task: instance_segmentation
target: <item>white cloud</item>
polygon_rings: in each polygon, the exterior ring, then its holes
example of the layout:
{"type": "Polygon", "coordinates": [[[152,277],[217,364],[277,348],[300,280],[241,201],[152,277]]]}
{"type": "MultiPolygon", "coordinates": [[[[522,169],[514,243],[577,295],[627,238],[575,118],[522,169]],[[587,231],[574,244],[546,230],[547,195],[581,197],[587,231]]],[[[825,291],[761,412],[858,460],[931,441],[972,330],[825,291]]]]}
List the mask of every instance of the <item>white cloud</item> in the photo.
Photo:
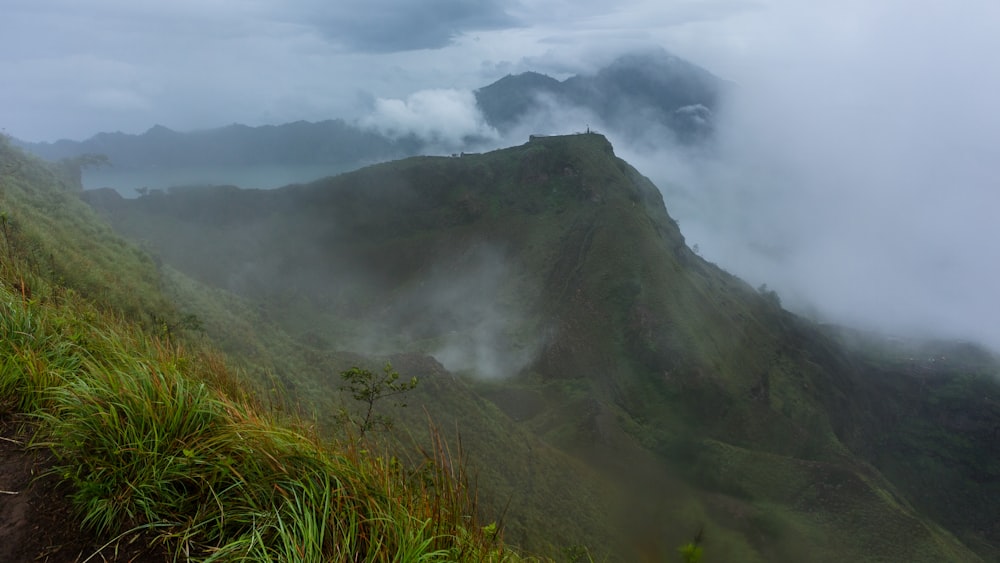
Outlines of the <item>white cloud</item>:
{"type": "Polygon", "coordinates": [[[721,26],[740,47],[733,51],[741,81],[733,104],[719,118],[721,141],[717,161],[679,161],[669,170],[649,155],[644,170],[667,189],[667,203],[691,243],[697,243],[706,257],[753,282],[779,289],[786,303],[822,313],[827,319],[897,332],[946,335],[980,340],[1000,349],[1000,331],[992,320],[1000,316],[1000,301],[994,290],[1000,283],[1000,250],[993,212],[1000,204],[1000,114],[990,93],[1000,91],[1000,70],[992,61],[1000,12],[994,5],[969,2],[960,10],[951,5],[897,3],[826,5],[774,2],[770,12],[743,16],[736,27],[721,26]]]}
{"type": "Polygon", "coordinates": [[[472,89],[486,85],[509,71],[537,70],[569,73],[607,58],[625,46],[657,39],[639,27],[673,25],[682,20],[722,16],[729,2],[656,3],[640,0],[614,4],[603,3],[567,4],[565,9],[533,2],[475,4],[457,0],[436,0],[432,5],[383,0],[376,4],[342,6],[311,0],[219,0],[140,3],[117,0],[96,0],[84,4],[63,0],[43,2],[9,1],[0,20],[0,65],[4,70],[5,88],[0,91],[0,125],[28,140],[50,140],[61,137],[83,138],[104,130],[142,131],[157,122],[179,130],[219,126],[235,122],[251,124],[301,119],[354,118],[362,115],[361,97],[404,99],[415,91],[440,88],[472,89]],[[135,91],[149,103],[144,112],[78,114],[87,93],[106,88],[135,91]],[[40,80],[32,76],[36,60],[103,60],[142,71],[139,85],[95,75],[89,65],[69,66],[40,80]]]}
{"type": "Polygon", "coordinates": [[[100,109],[123,110],[139,110],[148,109],[151,104],[145,97],[134,91],[125,89],[111,88],[102,88],[85,93],[85,100],[87,104],[100,109]]]}
{"type": "Polygon", "coordinates": [[[362,124],[392,137],[398,138],[412,134],[444,148],[461,147],[471,137],[496,138],[497,132],[486,124],[476,104],[475,97],[471,91],[448,89],[418,91],[404,99],[376,99],[373,113],[360,120],[362,124]]]}
{"type": "MultiPolygon", "coordinates": [[[[1000,340],[1000,302],[992,296],[1000,282],[1000,256],[993,210],[1000,208],[1000,113],[994,101],[1000,86],[1000,67],[992,60],[1000,45],[1000,4],[992,0],[963,0],[954,4],[927,0],[790,0],[663,2],[653,0],[489,3],[483,14],[456,9],[441,16],[454,16],[415,42],[400,37],[390,48],[443,47],[381,54],[372,41],[417,22],[396,19],[382,26],[377,9],[366,13],[347,41],[336,42],[338,8],[310,0],[192,0],[151,4],[116,0],[27,2],[7,1],[0,23],[0,128],[30,140],[86,137],[99,131],[143,131],[156,122],[181,130],[240,123],[257,124],[345,117],[395,135],[414,134],[453,147],[472,134],[499,141],[477,113],[470,90],[514,72],[537,70],[563,76],[603,65],[623,49],[654,43],[740,84],[737,104],[718,117],[723,136],[719,161],[693,161],[678,153],[640,153],[616,141],[616,148],[666,189],[668,204],[690,241],[725,268],[781,290],[787,302],[811,303],[833,318],[894,328],[918,326],[1000,340]],[[348,52],[351,43],[367,52],[348,52]]],[[[570,111],[548,116],[547,129],[577,131],[593,116],[570,111]]],[[[463,5],[441,0],[442,9],[463,5]]]]}

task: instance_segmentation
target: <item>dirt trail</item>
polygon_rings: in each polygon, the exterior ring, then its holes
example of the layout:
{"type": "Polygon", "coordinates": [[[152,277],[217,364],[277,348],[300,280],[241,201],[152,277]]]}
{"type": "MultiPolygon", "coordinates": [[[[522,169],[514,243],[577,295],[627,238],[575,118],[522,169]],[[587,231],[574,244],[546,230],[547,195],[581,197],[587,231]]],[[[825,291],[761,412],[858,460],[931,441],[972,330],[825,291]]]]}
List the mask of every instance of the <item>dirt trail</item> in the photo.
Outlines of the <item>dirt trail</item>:
{"type": "Polygon", "coordinates": [[[161,548],[148,548],[142,537],[129,544],[118,547],[117,554],[112,546],[101,549],[105,542],[91,534],[81,531],[79,522],[74,516],[69,498],[71,490],[54,476],[44,474],[53,464],[51,453],[25,447],[28,436],[18,433],[19,423],[9,415],[0,414],[0,562],[7,563],[33,562],[37,561],[55,563],[88,561],[98,563],[110,562],[161,563],[169,559],[161,548]]]}

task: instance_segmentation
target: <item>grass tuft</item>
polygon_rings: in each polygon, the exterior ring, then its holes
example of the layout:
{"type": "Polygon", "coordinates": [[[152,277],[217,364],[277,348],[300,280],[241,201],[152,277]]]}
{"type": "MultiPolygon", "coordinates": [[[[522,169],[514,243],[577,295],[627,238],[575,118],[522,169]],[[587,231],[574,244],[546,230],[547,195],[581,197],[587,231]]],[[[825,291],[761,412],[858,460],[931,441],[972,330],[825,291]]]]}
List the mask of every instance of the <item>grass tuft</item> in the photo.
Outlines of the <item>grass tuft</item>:
{"type": "Polygon", "coordinates": [[[68,294],[59,305],[24,302],[2,284],[0,294],[0,399],[15,410],[35,416],[40,422],[34,445],[49,448],[58,456],[55,471],[72,485],[83,525],[104,537],[125,538],[139,529],[152,534],[179,558],[206,561],[387,561],[520,560],[493,532],[488,534],[477,524],[475,494],[468,485],[460,455],[454,460],[437,431],[423,461],[412,468],[365,441],[323,442],[308,424],[264,408],[215,354],[186,351],[175,343],[147,333],[125,319],[96,310],[81,296],[68,294]]]}

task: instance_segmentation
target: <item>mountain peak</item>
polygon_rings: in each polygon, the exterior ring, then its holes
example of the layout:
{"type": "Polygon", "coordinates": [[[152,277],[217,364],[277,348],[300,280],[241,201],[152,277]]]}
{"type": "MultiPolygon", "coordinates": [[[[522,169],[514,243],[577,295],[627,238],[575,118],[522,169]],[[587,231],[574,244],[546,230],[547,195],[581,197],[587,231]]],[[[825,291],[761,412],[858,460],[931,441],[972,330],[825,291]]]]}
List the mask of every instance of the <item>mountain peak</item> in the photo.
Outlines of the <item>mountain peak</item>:
{"type": "Polygon", "coordinates": [[[176,135],[176,132],[160,124],[156,124],[145,132],[143,135],[150,136],[161,136],[176,135]]]}
{"type": "Polygon", "coordinates": [[[625,53],[595,73],[575,75],[561,82],[546,75],[532,72],[507,76],[490,85],[476,91],[477,103],[489,123],[500,131],[511,130],[517,125],[530,125],[530,119],[546,108],[549,99],[562,108],[573,107],[591,112],[604,128],[617,132],[629,132],[639,128],[646,130],[657,122],[667,131],[672,131],[681,142],[695,143],[707,138],[712,132],[711,118],[702,113],[699,120],[692,120],[676,113],[680,108],[698,106],[712,112],[728,84],[700,67],[661,49],[625,53]]]}

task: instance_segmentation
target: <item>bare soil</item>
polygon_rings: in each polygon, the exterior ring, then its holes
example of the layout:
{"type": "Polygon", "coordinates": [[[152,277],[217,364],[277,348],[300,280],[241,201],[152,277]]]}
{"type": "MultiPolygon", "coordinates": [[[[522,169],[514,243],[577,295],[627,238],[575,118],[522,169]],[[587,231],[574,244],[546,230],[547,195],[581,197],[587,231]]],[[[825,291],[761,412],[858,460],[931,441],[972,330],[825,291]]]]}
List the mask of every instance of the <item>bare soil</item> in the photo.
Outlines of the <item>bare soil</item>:
{"type": "Polygon", "coordinates": [[[52,454],[44,449],[27,447],[31,437],[31,425],[3,412],[0,406],[0,562],[9,563],[32,562],[107,562],[162,563],[170,560],[162,546],[149,546],[149,537],[141,534],[108,544],[108,538],[100,538],[81,529],[80,522],[74,511],[70,500],[71,488],[49,472],[55,462],[52,454]]]}

